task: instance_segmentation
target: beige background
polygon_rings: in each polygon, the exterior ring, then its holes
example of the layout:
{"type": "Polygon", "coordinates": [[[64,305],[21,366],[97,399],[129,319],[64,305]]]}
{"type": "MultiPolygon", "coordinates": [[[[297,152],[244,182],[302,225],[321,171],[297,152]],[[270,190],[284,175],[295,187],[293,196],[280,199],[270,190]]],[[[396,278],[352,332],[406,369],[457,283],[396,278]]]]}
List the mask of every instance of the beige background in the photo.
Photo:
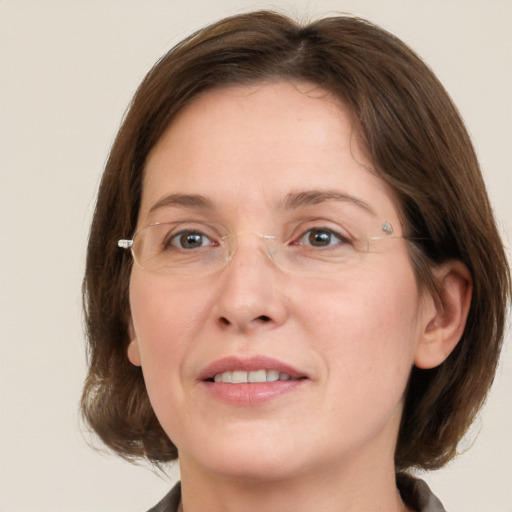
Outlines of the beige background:
{"type": "MultiPolygon", "coordinates": [[[[508,245],[511,239],[512,213],[511,193],[512,99],[512,1],[471,1],[292,0],[270,3],[244,0],[132,1],[126,0],[0,1],[0,172],[1,246],[0,325],[0,512],[37,512],[84,511],[144,512],[166,492],[170,483],[147,470],[96,453],[86,446],[77,418],[77,404],[85,369],[80,303],[80,287],[87,233],[98,180],[112,141],[129,100],[141,78],[158,57],[190,31],[223,16],[258,7],[277,7],[304,18],[336,11],[352,12],[365,16],[401,37],[424,57],[447,87],[465,118],[480,157],[496,213],[508,245]]],[[[512,512],[512,350],[508,342],[493,392],[465,447],[474,444],[469,452],[443,470],[425,477],[451,512],[512,512]]]]}

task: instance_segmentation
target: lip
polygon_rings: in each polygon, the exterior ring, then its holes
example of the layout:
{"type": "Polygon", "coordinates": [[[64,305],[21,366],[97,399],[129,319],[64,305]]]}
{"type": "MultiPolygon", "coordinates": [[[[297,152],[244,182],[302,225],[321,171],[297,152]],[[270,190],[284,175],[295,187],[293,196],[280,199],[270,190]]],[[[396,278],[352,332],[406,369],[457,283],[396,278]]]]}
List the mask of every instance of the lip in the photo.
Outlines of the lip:
{"type": "Polygon", "coordinates": [[[203,369],[198,376],[198,380],[208,391],[214,397],[224,402],[232,405],[247,406],[260,404],[274,400],[283,395],[300,389],[308,379],[307,375],[296,368],[277,359],[260,355],[248,357],[229,356],[215,361],[203,369]],[[292,378],[288,380],[279,380],[271,382],[248,383],[234,384],[213,381],[214,376],[219,373],[238,370],[248,371],[255,371],[260,369],[273,370],[287,374],[292,378]]]}

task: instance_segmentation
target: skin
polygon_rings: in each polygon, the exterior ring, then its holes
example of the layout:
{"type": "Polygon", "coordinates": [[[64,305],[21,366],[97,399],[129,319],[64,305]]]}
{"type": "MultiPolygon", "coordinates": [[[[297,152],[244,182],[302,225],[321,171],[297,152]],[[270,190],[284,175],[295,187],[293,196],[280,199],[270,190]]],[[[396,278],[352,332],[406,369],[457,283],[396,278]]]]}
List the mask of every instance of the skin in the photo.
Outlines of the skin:
{"type": "MultiPolygon", "coordinates": [[[[182,479],[183,505],[185,512],[252,510],[392,511],[406,510],[395,487],[393,459],[405,388],[413,364],[428,368],[442,361],[457,342],[470,292],[469,278],[459,264],[448,265],[438,272],[447,301],[443,309],[418,287],[403,238],[385,242],[356,265],[326,277],[298,276],[282,271],[266,257],[257,237],[242,237],[231,263],[214,275],[189,279],[157,275],[134,265],[130,282],[131,338],[127,356],[133,364],[142,366],[150,400],[162,426],[178,448],[182,479]],[[211,363],[226,356],[249,357],[255,355],[272,357],[291,365],[307,377],[296,389],[259,404],[236,404],[216,399],[197,377],[211,363]]],[[[151,152],[146,166],[138,228],[176,216],[212,221],[238,232],[278,233],[283,225],[311,213],[311,209],[287,211],[279,206],[287,194],[301,190],[334,190],[359,198],[373,208],[377,220],[391,222],[398,236],[402,228],[391,191],[373,172],[354,135],[352,117],[345,107],[326,93],[308,85],[280,82],[252,87],[237,87],[209,91],[196,99],[180,113],[151,152]],[[190,206],[153,206],[170,194],[201,194],[213,204],[208,210],[190,206]]]]}

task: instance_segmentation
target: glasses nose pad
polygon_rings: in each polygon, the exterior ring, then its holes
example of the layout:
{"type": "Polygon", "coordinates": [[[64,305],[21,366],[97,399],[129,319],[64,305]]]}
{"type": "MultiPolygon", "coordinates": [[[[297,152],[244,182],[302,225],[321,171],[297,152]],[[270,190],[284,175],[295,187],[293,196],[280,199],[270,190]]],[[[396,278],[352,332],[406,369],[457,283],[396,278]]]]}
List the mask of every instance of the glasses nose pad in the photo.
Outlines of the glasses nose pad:
{"type": "Polygon", "coordinates": [[[277,265],[279,258],[279,247],[275,236],[259,234],[258,235],[264,243],[267,256],[271,262],[277,265]]]}

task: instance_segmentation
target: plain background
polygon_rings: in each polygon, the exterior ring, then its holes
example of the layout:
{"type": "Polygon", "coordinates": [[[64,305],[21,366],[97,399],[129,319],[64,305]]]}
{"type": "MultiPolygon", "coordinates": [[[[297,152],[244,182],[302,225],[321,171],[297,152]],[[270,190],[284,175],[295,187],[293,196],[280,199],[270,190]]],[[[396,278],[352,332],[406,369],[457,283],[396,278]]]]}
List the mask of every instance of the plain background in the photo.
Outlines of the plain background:
{"type": "MultiPolygon", "coordinates": [[[[80,290],[87,234],[97,185],[108,151],[129,100],[149,67],[170,47],[194,30],[220,17],[257,8],[276,8],[304,19],[339,11],[363,15],[399,36],[429,63],[457,103],[474,139],[505,242],[510,246],[512,218],[511,128],[512,110],[512,1],[433,0],[428,1],[370,0],[315,1],[293,0],[272,3],[241,0],[135,1],[123,0],[14,1],[0,0],[0,167],[1,257],[0,382],[0,512],[109,512],[144,512],[166,493],[171,483],[145,468],[131,466],[115,457],[99,454],[88,447],[78,420],[77,405],[86,368],[80,302],[80,290]]],[[[510,341],[505,349],[493,393],[463,447],[472,448],[444,470],[424,476],[451,512],[512,512],[512,356],[510,341]]]]}

